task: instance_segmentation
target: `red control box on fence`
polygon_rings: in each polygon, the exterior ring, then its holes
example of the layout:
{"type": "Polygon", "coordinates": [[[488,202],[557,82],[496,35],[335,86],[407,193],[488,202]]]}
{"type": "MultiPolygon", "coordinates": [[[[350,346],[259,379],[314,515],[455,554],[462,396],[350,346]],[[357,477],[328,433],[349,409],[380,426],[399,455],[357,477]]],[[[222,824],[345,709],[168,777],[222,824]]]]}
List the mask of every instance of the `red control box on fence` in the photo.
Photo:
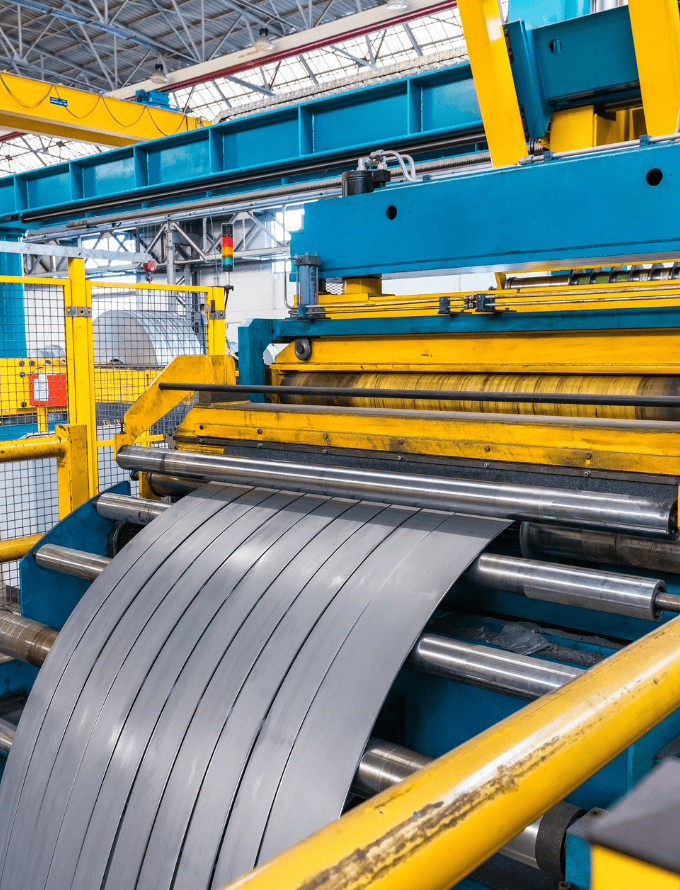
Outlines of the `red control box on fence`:
{"type": "Polygon", "coordinates": [[[48,373],[40,372],[29,374],[29,392],[30,404],[39,407],[62,408],[67,406],[67,373],[48,373]]]}

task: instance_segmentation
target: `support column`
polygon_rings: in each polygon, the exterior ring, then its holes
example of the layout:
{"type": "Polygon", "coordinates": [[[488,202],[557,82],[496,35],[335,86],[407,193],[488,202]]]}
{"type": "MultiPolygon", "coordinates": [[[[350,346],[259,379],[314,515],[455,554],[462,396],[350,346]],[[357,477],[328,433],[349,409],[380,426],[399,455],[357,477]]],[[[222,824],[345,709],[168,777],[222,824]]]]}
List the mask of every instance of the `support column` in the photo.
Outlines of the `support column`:
{"type": "Polygon", "coordinates": [[[678,117],[680,110],[680,17],[677,0],[629,0],[629,11],[647,130],[649,136],[658,136],[673,133],[678,129],[678,117]]]}
{"type": "Polygon", "coordinates": [[[521,157],[528,154],[522,119],[513,78],[500,8],[497,0],[457,0],[477,95],[493,165],[503,166],[516,164],[521,157]]]}

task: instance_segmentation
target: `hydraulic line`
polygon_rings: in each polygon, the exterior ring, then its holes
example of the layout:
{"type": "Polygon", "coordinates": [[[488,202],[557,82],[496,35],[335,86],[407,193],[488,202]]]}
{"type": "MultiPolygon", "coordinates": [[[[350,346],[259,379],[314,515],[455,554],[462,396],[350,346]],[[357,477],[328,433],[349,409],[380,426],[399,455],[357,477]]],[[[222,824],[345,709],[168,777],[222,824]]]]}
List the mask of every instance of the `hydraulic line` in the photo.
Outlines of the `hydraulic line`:
{"type": "Polygon", "coordinates": [[[659,501],[616,494],[573,491],[509,484],[495,484],[455,479],[370,471],[332,466],[312,466],[308,464],[156,449],[133,445],[120,448],[117,457],[118,464],[125,469],[187,477],[203,482],[213,481],[265,486],[326,495],[383,501],[404,506],[431,509],[440,509],[481,516],[528,520],[605,529],[664,537],[674,537],[677,533],[677,501],[659,501]]]}

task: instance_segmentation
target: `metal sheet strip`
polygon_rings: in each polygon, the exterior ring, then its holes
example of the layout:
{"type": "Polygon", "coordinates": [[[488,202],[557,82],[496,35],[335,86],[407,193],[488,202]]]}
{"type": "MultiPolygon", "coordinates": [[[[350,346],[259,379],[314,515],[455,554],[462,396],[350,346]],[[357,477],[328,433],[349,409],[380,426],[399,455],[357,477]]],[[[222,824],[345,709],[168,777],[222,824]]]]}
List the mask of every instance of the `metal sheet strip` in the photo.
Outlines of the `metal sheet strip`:
{"type": "MultiPolygon", "coordinates": [[[[16,889],[43,886],[41,869],[49,866],[53,833],[59,829],[61,820],[57,802],[67,803],[73,775],[106,696],[136,640],[153,616],[179,574],[201,553],[200,538],[195,532],[214,516],[224,510],[240,492],[224,489],[198,501],[196,509],[152,546],[126,577],[126,590],[136,592],[129,600],[125,595],[108,600],[94,623],[80,641],[78,658],[71,660],[63,676],[60,692],[54,699],[56,706],[49,710],[36,744],[36,758],[30,773],[32,793],[23,794],[17,811],[16,828],[22,843],[39,850],[46,846],[46,856],[33,856],[17,865],[17,873],[4,869],[2,879],[16,889]]],[[[139,664],[138,684],[145,676],[145,670],[139,664]]],[[[245,491],[244,497],[253,499],[253,492],[245,491]]]]}
{"type": "MultiPolygon", "coordinates": [[[[156,611],[124,661],[106,696],[77,771],[50,869],[47,887],[70,887],[77,860],[72,853],[77,840],[85,835],[95,803],[114,749],[138,699],[143,697],[143,708],[135,710],[136,730],[131,739],[143,748],[154,726],[153,715],[158,713],[171,690],[173,680],[205,630],[207,612],[217,608],[213,598],[202,596],[204,588],[221,564],[233,553],[243,547],[242,540],[250,529],[251,551],[258,552],[257,536],[264,525],[285,515],[292,525],[307,513],[309,507],[305,499],[289,494],[278,494],[267,497],[265,492],[255,490],[212,517],[194,535],[201,558],[189,562],[181,547],[152,578],[144,598],[149,601],[163,592],[163,608],[156,611]],[[176,572],[176,557],[185,570],[176,572]],[[147,676],[139,691],[139,676],[147,676]],[[165,670],[156,669],[160,659],[165,670]],[[259,504],[252,504],[253,497],[261,499],[259,504]]],[[[230,588],[220,587],[216,594],[224,598],[229,597],[230,588]]],[[[65,769],[57,764],[57,775],[62,783],[65,769]]],[[[105,796],[107,815],[112,813],[111,801],[105,796]]],[[[77,737],[71,746],[74,751],[82,743],[77,737]]],[[[313,504],[326,502],[324,498],[311,498],[313,504]]],[[[121,786],[114,791],[120,799],[121,786]]],[[[90,870],[88,880],[92,884],[93,876],[90,870]]],[[[132,615],[130,624],[135,627],[135,619],[132,615]]],[[[127,750],[128,763],[132,752],[127,750]]],[[[48,842],[40,837],[40,844],[48,842]]]]}
{"type": "MultiPolygon", "coordinates": [[[[277,576],[283,564],[282,553],[288,549],[291,559],[306,537],[310,538],[338,509],[346,509],[348,505],[329,507],[324,498],[303,498],[268,520],[244,539],[219,568],[201,593],[202,608],[209,614],[200,618],[202,633],[180,670],[172,669],[177,678],[172,689],[162,697],[147,693],[148,705],[131,720],[127,729],[128,744],[122,749],[123,761],[117,759],[105,780],[107,791],[100,795],[102,806],[91,820],[74,886],[91,886],[93,872],[98,875],[107,864],[104,852],[110,849],[114,838],[119,838],[108,868],[108,881],[113,886],[134,886],[143,860],[160,801],[194,713],[204,701],[206,689],[222,657],[258,602],[243,590],[252,571],[260,578],[260,597],[268,586],[265,574],[277,576]],[[136,772],[131,775],[129,766],[132,746],[136,772]],[[105,836],[109,845],[101,844],[105,836]]],[[[209,717],[222,719],[224,702],[217,700],[198,729],[207,732],[209,717]]],[[[183,628],[178,626],[180,657],[184,656],[183,628]]],[[[184,775],[184,804],[190,796],[190,784],[184,775]]],[[[177,654],[171,641],[172,659],[177,654]]]]}
{"type": "Polygon", "coordinates": [[[0,787],[0,808],[6,793],[14,826],[4,833],[8,851],[0,879],[0,890],[89,890],[93,887],[184,890],[216,886],[339,814],[373,722],[398,670],[434,608],[460,574],[507,522],[319,496],[212,485],[174,506],[138,535],[91,587],[81,611],[82,623],[55,646],[56,678],[47,677],[25,731],[30,755],[19,758],[10,788],[0,787]]]}
{"type": "MultiPolygon", "coordinates": [[[[430,521],[433,516],[422,513],[405,524],[400,531],[411,531],[410,540],[416,539],[414,532],[424,527],[427,531],[393,569],[369,601],[340,648],[307,712],[285,768],[262,842],[259,861],[266,860],[339,816],[342,810],[341,800],[347,793],[380,708],[406,656],[413,646],[431,614],[448,590],[453,579],[463,572],[489,541],[488,520],[471,517],[450,516],[437,523],[430,521]],[[306,795],[304,807],[296,808],[300,787],[314,788],[315,794],[306,795]],[[321,745],[319,739],[329,739],[321,745]]],[[[224,883],[225,872],[218,868],[215,883],[224,883]]]]}
{"type": "MultiPolygon", "coordinates": [[[[58,711],[51,707],[56,692],[64,684],[77,694],[80,688],[76,680],[66,676],[74,662],[80,671],[80,645],[95,622],[98,633],[114,625],[119,612],[118,608],[133,600],[139,588],[125,582],[129,573],[141,560],[149,567],[148,552],[168,535],[173,535],[179,540],[188,533],[189,529],[180,529],[185,518],[202,506],[207,497],[215,497],[225,490],[245,492],[250,489],[211,484],[190,494],[134,538],[101,578],[93,583],[64,626],[46,661],[47,669],[40,672],[23,713],[15,739],[14,751],[10,753],[0,788],[0,806],[6,817],[0,822],[0,888],[5,878],[5,861],[21,796],[29,769],[33,766],[34,751],[41,732],[58,737],[52,723],[58,711]]],[[[156,557],[162,562],[163,555],[160,549],[150,561],[150,574],[156,557]]]]}

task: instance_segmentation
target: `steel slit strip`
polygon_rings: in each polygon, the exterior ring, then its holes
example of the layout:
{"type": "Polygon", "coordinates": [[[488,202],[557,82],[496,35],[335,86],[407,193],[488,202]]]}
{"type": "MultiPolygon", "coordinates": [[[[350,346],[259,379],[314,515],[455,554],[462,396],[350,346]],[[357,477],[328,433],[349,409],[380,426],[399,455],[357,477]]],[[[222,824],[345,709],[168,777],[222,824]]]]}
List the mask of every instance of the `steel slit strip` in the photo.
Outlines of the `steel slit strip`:
{"type": "MultiPolygon", "coordinates": [[[[200,507],[208,491],[214,496],[231,486],[212,484],[187,495],[172,511],[168,511],[155,523],[148,526],[134,538],[121,554],[115,565],[108,568],[106,580],[99,579],[93,583],[62,629],[47,659],[48,670],[40,672],[25,708],[17,731],[15,751],[8,759],[0,789],[0,805],[5,816],[0,825],[0,888],[4,879],[7,851],[28,769],[32,762],[36,742],[45,728],[50,706],[79,647],[96,618],[98,624],[106,618],[105,609],[111,605],[120,584],[154,544],[175,528],[191,511],[200,507]]],[[[232,486],[243,492],[250,489],[245,486],[232,486]]]]}
{"type": "MultiPolygon", "coordinates": [[[[164,537],[164,545],[152,548],[158,560],[158,567],[149,575],[149,558],[137,563],[143,584],[127,579],[135,593],[126,603],[126,597],[120,597],[117,602],[108,600],[115,615],[111,629],[103,622],[97,622],[88,637],[83,639],[79,660],[69,673],[73,675],[57,699],[57,711],[50,709],[64,728],[48,735],[43,731],[37,742],[38,760],[32,769],[32,795],[28,795],[17,813],[17,830],[22,843],[49,855],[53,832],[59,828],[57,804],[66,802],[74,762],[80,755],[79,738],[96,720],[102,698],[98,686],[106,693],[139,634],[154,614],[159,603],[155,597],[144,595],[146,584],[154,585],[159,574],[174,577],[177,571],[178,557],[183,548],[196,548],[195,539],[190,532],[192,526],[200,526],[227,506],[237,492],[223,490],[199,501],[198,508],[192,512],[193,521],[175,524],[174,533],[164,537]],[[36,799],[37,789],[42,789],[43,797],[36,799]]],[[[18,872],[2,874],[12,887],[36,888],[43,885],[49,863],[42,855],[17,860],[18,872]]]]}
{"type": "MultiPolygon", "coordinates": [[[[77,839],[82,838],[87,832],[91,814],[99,794],[110,759],[141,691],[153,692],[155,698],[167,696],[182,650],[175,643],[189,647],[201,627],[196,625],[196,609],[192,609],[209,580],[220,565],[238,545],[238,537],[232,526],[237,523],[244,532],[246,527],[245,516],[262,515],[275,509],[274,500],[280,504],[301,500],[291,495],[273,496],[261,490],[255,490],[248,494],[249,504],[241,500],[230,504],[204,524],[194,535],[199,537],[200,558],[187,564],[184,572],[162,578],[154,577],[154,585],[168,591],[159,626],[140,636],[115,679],[87,746],[86,755],[80,763],[61,829],[60,836],[46,886],[59,888],[71,886],[78,860],[73,854],[77,839]],[[154,671],[158,659],[167,651],[169,646],[173,646],[170,659],[162,672],[154,671]],[[138,689],[135,684],[140,674],[140,667],[145,670],[147,663],[151,663],[138,689]],[[112,724],[119,732],[111,731],[112,724]]],[[[152,702],[148,702],[143,712],[145,719],[150,718],[152,702]]],[[[90,870],[88,880],[90,886],[94,876],[90,870]]]]}

